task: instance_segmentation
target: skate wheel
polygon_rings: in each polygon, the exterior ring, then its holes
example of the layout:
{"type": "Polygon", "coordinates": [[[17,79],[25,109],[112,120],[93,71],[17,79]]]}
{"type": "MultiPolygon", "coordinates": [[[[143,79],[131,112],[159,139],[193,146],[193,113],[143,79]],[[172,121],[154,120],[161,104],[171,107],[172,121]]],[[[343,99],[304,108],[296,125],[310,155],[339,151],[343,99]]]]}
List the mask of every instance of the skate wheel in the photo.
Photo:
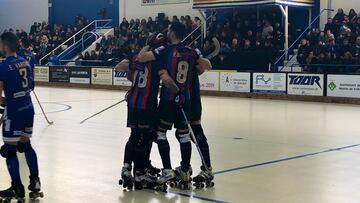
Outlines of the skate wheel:
{"type": "Polygon", "coordinates": [[[119,181],[119,185],[123,185],[123,180],[121,178],[119,181]]]}
{"type": "Polygon", "coordinates": [[[212,181],[210,184],[210,187],[214,187],[215,185],[214,181],[213,183],[212,181]]]}

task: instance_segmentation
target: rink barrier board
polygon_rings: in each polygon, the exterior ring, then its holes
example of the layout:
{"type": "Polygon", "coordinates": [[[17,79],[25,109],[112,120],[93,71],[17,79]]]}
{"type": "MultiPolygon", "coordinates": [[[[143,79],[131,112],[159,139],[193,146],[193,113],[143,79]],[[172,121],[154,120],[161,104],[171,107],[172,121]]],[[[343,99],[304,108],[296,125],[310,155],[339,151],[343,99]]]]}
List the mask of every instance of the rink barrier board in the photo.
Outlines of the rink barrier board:
{"type": "MultiPolygon", "coordinates": [[[[360,104],[360,75],[313,74],[301,73],[269,73],[247,72],[241,72],[229,70],[216,70],[204,73],[200,78],[201,91],[203,95],[263,99],[285,100],[298,101],[335,103],[356,104],[360,104]]],[[[118,90],[126,91],[130,88],[129,83],[125,83],[127,75],[113,71],[109,71],[109,67],[87,67],[90,74],[85,74],[86,70],[82,67],[84,73],[83,77],[87,76],[90,84],[71,83],[70,74],[61,73],[60,71],[65,69],[67,73],[78,67],[65,67],[67,68],[42,66],[36,67],[35,74],[35,78],[36,84],[42,86],[65,87],[118,90]],[[107,69],[94,85],[94,70],[98,71],[102,68],[107,69]],[[56,78],[53,81],[53,76],[51,75],[52,69],[59,72],[55,73],[62,79],[56,78]],[[63,78],[67,76],[69,74],[69,78],[63,78]]]]}

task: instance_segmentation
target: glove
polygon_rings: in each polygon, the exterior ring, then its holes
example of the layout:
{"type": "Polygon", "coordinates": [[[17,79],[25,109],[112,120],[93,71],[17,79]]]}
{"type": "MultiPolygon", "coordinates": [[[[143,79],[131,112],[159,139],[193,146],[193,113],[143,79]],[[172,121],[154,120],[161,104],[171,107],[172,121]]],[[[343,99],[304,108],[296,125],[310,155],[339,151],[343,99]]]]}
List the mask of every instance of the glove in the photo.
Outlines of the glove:
{"type": "Polygon", "coordinates": [[[174,100],[176,105],[179,107],[182,107],[185,102],[185,96],[179,92],[175,98],[175,100],[174,100]]]}

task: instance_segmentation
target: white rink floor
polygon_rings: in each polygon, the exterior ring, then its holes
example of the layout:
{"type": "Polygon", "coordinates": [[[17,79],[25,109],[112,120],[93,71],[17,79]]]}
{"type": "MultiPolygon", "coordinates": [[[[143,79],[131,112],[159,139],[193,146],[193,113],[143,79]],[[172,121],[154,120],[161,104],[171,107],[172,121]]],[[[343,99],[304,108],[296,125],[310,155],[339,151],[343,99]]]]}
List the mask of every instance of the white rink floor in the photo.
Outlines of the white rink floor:
{"type": "MultiPolygon", "coordinates": [[[[124,98],[124,92],[99,90],[52,88],[37,87],[36,91],[51,120],[55,121],[54,126],[48,126],[36,105],[37,112],[33,144],[38,152],[43,188],[46,197],[38,202],[61,203],[166,202],[207,202],[284,203],[345,203],[360,202],[360,106],[246,99],[207,97],[203,97],[203,125],[209,141],[214,169],[218,173],[215,177],[216,187],[208,190],[184,191],[170,189],[169,193],[157,193],[148,190],[132,192],[123,192],[122,188],[117,184],[122,166],[124,146],[127,140],[129,131],[126,127],[126,105],[122,104],[82,125],[78,123],[86,117],[124,98]]],[[[172,146],[171,153],[173,167],[179,165],[179,146],[172,131],[168,136],[172,146]]],[[[0,188],[7,188],[10,182],[6,169],[4,160],[0,158],[0,188]]],[[[23,156],[20,155],[23,182],[27,184],[28,171],[23,156]]],[[[197,174],[200,164],[200,160],[194,146],[192,165],[197,174]]],[[[151,157],[155,166],[161,166],[156,144],[151,157]]]]}

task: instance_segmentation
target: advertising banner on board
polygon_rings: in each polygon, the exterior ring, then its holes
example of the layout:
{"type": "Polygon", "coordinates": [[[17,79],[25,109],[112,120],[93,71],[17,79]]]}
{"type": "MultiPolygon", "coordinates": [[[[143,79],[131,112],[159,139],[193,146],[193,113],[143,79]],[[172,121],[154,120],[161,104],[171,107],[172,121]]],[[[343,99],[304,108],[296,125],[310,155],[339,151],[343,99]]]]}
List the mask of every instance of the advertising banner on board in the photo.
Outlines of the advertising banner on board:
{"type": "Polygon", "coordinates": [[[83,84],[90,84],[91,72],[91,68],[87,67],[71,67],[70,72],[70,83],[83,84]]]}
{"type": "Polygon", "coordinates": [[[360,75],[328,75],[327,78],[327,96],[338,97],[359,98],[360,98],[360,75]]]}
{"type": "Polygon", "coordinates": [[[49,67],[50,73],[50,77],[49,75],[50,82],[70,82],[70,68],[68,67],[55,66],[51,66],[49,67]]]}
{"type": "Polygon", "coordinates": [[[91,77],[91,83],[97,85],[112,85],[113,73],[113,69],[109,68],[92,68],[91,71],[92,72],[91,77]]]}
{"type": "Polygon", "coordinates": [[[49,82],[49,67],[45,66],[35,66],[34,75],[34,81],[37,82],[49,82]]]}
{"type": "Polygon", "coordinates": [[[126,72],[114,71],[114,73],[113,84],[117,86],[131,86],[132,84],[130,80],[129,82],[128,78],[127,80],[128,72],[124,71],[126,72]]]}
{"type": "Polygon", "coordinates": [[[259,93],[286,93],[286,74],[284,73],[253,73],[253,91],[259,93]]]}
{"type": "Polygon", "coordinates": [[[324,75],[320,74],[297,74],[289,73],[288,76],[288,94],[291,95],[300,95],[319,96],[324,96],[324,75]]]}
{"type": "Polygon", "coordinates": [[[199,77],[200,83],[200,89],[202,90],[215,91],[219,91],[219,72],[205,72],[199,77]]]}
{"type": "Polygon", "coordinates": [[[250,92],[250,86],[251,84],[250,75],[251,77],[250,73],[230,72],[220,72],[220,91],[235,92],[250,92]]]}

